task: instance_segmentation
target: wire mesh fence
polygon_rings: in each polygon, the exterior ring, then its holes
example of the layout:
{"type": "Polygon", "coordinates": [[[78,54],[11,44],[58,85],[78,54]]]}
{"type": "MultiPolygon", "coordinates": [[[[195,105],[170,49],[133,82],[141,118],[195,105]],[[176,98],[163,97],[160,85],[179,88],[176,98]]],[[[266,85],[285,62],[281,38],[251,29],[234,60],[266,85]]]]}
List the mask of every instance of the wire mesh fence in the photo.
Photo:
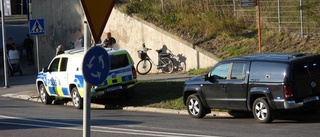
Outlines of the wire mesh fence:
{"type": "MultiPolygon", "coordinates": [[[[260,18],[262,25],[262,29],[272,29],[276,31],[283,32],[295,33],[304,36],[304,35],[320,37],[320,0],[260,0],[258,1],[260,8],[260,18]]],[[[173,4],[176,8],[183,7],[187,5],[191,2],[195,2],[203,6],[202,10],[217,10],[222,11],[224,15],[231,14],[236,18],[240,18],[246,22],[257,23],[257,8],[254,6],[243,6],[241,3],[243,0],[161,0],[162,7],[162,11],[169,5],[173,4]]],[[[254,1],[252,0],[245,0],[246,1],[254,1]]]]}

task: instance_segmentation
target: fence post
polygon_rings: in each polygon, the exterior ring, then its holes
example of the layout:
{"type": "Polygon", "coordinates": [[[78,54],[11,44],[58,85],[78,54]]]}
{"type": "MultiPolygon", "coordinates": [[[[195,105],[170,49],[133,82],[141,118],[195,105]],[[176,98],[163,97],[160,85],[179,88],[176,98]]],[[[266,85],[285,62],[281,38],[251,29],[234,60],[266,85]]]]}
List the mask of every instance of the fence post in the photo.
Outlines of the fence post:
{"type": "Polygon", "coordinates": [[[236,6],[235,6],[236,4],[235,0],[233,0],[233,5],[234,15],[236,18],[236,6]]]}
{"type": "Polygon", "coordinates": [[[280,0],[278,0],[278,24],[279,34],[281,31],[281,18],[280,5],[280,0]]]}
{"type": "Polygon", "coordinates": [[[164,0],[161,0],[162,8],[162,13],[164,13],[164,0]]]}
{"type": "Polygon", "coordinates": [[[304,34],[303,29],[303,13],[302,4],[302,0],[300,0],[300,16],[301,24],[300,22],[301,26],[301,36],[305,35],[304,34]]]}

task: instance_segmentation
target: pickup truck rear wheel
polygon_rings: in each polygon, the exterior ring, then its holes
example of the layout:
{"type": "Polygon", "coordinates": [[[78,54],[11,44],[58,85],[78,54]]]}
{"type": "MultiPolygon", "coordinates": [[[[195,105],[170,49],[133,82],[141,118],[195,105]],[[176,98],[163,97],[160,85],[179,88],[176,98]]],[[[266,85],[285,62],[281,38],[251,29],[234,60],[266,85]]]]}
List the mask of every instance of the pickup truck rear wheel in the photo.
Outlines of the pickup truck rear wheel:
{"type": "Polygon", "coordinates": [[[49,95],[46,90],[44,85],[42,84],[40,84],[39,88],[39,92],[40,98],[42,103],[47,104],[52,104],[52,103],[54,99],[54,97],[49,96],[49,95]]]}
{"type": "Polygon", "coordinates": [[[187,101],[186,103],[186,107],[189,114],[191,116],[194,118],[202,118],[206,115],[204,106],[203,105],[199,98],[198,94],[193,94],[189,96],[186,101],[187,101]]]}
{"type": "Polygon", "coordinates": [[[273,119],[273,113],[271,108],[266,100],[266,97],[261,97],[263,98],[258,98],[254,101],[252,109],[253,110],[253,114],[256,120],[261,123],[270,123],[273,119]]]}
{"type": "Polygon", "coordinates": [[[83,107],[83,100],[80,95],[76,87],[74,87],[74,89],[73,87],[71,92],[72,94],[72,98],[73,106],[78,109],[82,109],[83,107]]]}

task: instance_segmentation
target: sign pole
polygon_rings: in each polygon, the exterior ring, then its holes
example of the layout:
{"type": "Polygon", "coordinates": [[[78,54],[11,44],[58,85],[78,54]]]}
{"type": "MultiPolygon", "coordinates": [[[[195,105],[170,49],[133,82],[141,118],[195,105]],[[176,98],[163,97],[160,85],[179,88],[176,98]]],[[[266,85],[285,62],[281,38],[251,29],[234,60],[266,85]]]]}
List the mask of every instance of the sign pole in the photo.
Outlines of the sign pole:
{"type": "MultiPolygon", "coordinates": [[[[89,85],[86,81],[84,81],[84,85],[85,93],[83,98],[84,100],[83,118],[83,137],[90,137],[90,133],[91,117],[90,115],[91,111],[90,107],[91,101],[91,93],[89,85]]],[[[91,43],[91,34],[89,30],[89,26],[86,20],[84,23],[84,53],[86,53],[90,47],[91,43]]]]}
{"type": "Polygon", "coordinates": [[[258,26],[258,43],[259,49],[258,47],[258,52],[261,53],[262,51],[261,46],[262,48],[261,41],[261,30],[260,15],[260,7],[259,0],[256,1],[257,5],[256,3],[257,12],[258,26]]]}
{"type": "Polygon", "coordinates": [[[5,36],[6,36],[5,33],[5,16],[4,12],[5,14],[4,7],[4,0],[1,0],[1,9],[2,13],[1,11],[2,21],[2,31],[3,47],[3,53],[4,69],[4,74],[5,84],[4,88],[8,88],[9,87],[8,82],[8,78],[7,61],[6,59],[7,55],[6,49],[5,36]]]}
{"type": "Polygon", "coordinates": [[[37,66],[38,72],[40,72],[39,59],[39,48],[38,41],[38,37],[36,34],[36,44],[37,50],[36,48],[37,52],[37,66]]]}

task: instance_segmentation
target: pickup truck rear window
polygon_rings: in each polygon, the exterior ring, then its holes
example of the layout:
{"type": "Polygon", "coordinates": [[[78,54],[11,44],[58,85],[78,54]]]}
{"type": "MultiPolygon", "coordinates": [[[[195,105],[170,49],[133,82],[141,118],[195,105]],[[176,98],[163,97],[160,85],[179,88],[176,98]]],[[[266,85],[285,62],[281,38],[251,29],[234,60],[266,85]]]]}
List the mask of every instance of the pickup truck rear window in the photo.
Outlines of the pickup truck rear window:
{"type": "Polygon", "coordinates": [[[268,62],[252,62],[250,73],[250,79],[251,81],[268,82],[284,82],[284,81],[288,74],[287,75],[288,71],[287,70],[289,65],[284,63],[268,62]]]}

